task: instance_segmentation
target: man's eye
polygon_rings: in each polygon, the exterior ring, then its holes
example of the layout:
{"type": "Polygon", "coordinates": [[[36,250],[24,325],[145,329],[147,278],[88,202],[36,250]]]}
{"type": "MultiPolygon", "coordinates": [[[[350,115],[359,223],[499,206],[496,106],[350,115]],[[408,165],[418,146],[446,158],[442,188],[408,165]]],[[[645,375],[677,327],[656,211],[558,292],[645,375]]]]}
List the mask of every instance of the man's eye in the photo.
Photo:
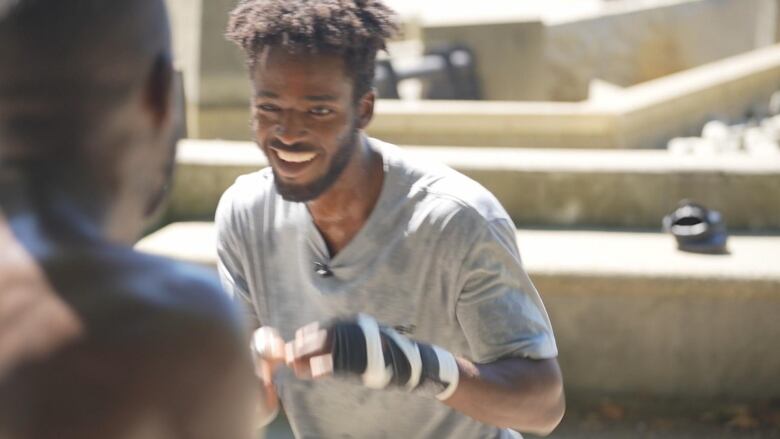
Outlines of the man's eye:
{"type": "Polygon", "coordinates": [[[271,104],[260,104],[256,106],[259,110],[266,112],[274,112],[279,111],[279,107],[276,106],[271,104]]]}
{"type": "Polygon", "coordinates": [[[329,115],[333,113],[333,110],[330,109],[325,107],[316,107],[309,110],[311,114],[318,116],[325,116],[329,115]]]}

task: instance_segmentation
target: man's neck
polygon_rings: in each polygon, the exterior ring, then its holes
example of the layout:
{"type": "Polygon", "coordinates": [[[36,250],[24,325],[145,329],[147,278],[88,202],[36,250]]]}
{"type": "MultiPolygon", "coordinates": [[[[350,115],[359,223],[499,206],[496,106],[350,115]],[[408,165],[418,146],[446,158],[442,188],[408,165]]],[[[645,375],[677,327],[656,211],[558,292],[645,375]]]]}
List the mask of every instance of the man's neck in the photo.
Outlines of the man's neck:
{"type": "Polygon", "coordinates": [[[358,149],[340,177],[329,190],[315,200],[308,202],[307,206],[315,224],[327,243],[331,256],[334,256],[346,246],[365,224],[374,208],[381,192],[384,180],[383,160],[381,154],[372,148],[362,135],[359,141],[358,149]]]}

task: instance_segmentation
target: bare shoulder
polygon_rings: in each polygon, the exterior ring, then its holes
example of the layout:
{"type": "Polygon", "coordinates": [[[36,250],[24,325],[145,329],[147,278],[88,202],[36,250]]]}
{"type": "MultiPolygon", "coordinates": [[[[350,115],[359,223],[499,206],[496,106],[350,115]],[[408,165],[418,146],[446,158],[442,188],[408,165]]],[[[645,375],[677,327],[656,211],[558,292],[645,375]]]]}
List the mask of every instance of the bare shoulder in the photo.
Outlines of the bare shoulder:
{"type": "Polygon", "coordinates": [[[115,322],[122,321],[124,325],[134,326],[139,322],[157,326],[160,331],[177,332],[177,328],[185,327],[189,330],[216,331],[237,339],[243,336],[243,326],[240,315],[229,296],[223,292],[215,273],[205,268],[155,256],[140,253],[125,247],[105,246],[66,254],[46,262],[44,268],[56,291],[87,321],[99,326],[110,326],[117,330],[115,322]]]}
{"type": "Polygon", "coordinates": [[[253,375],[242,323],[229,298],[222,292],[214,275],[205,269],[138,253],[128,248],[102,246],[64,251],[38,261],[52,288],[78,316],[85,330],[78,339],[46,357],[21,364],[0,383],[0,437],[7,431],[27,432],[44,425],[51,434],[36,437],[60,437],[59,432],[72,427],[76,419],[90,420],[76,438],[116,437],[141,415],[149,414],[168,425],[187,430],[177,437],[245,437],[230,433],[226,426],[241,425],[244,420],[226,423],[250,405],[253,375]],[[44,407],[57,407],[57,417],[51,419],[40,409],[44,407]],[[98,436],[86,434],[86,430],[102,433],[98,436]]]}

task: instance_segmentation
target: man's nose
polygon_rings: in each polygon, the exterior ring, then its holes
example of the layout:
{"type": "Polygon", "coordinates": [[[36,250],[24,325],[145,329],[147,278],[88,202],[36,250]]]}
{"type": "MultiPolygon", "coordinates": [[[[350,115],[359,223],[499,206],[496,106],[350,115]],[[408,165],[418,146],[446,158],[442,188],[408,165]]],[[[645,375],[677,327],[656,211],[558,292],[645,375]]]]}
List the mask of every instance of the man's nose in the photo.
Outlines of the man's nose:
{"type": "Polygon", "coordinates": [[[307,133],[307,129],[302,116],[292,111],[288,111],[283,113],[275,128],[275,135],[279,140],[288,145],[291,145],[303,139],[307,133]]]}

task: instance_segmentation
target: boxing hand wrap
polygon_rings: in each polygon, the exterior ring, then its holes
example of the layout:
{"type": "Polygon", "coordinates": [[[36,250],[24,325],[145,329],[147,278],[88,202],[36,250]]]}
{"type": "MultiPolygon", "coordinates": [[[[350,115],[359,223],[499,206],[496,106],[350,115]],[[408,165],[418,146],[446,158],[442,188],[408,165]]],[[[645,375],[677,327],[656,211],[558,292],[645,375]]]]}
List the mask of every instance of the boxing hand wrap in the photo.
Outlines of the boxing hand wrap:
{"type": "Polygon", "coordinates": [[[445,400],[454,393],[459,381],[459,371],[454,355],[437,346],[415,342],[390,328],[381,326],[371,317],[360,314],[354,322],[337,322],[331,329],[333,368],[335,374],[356,374],[360,376],[364,385],[370,388],[383,389],[392,386],[404,388],[412,392],[445,400]]]}

